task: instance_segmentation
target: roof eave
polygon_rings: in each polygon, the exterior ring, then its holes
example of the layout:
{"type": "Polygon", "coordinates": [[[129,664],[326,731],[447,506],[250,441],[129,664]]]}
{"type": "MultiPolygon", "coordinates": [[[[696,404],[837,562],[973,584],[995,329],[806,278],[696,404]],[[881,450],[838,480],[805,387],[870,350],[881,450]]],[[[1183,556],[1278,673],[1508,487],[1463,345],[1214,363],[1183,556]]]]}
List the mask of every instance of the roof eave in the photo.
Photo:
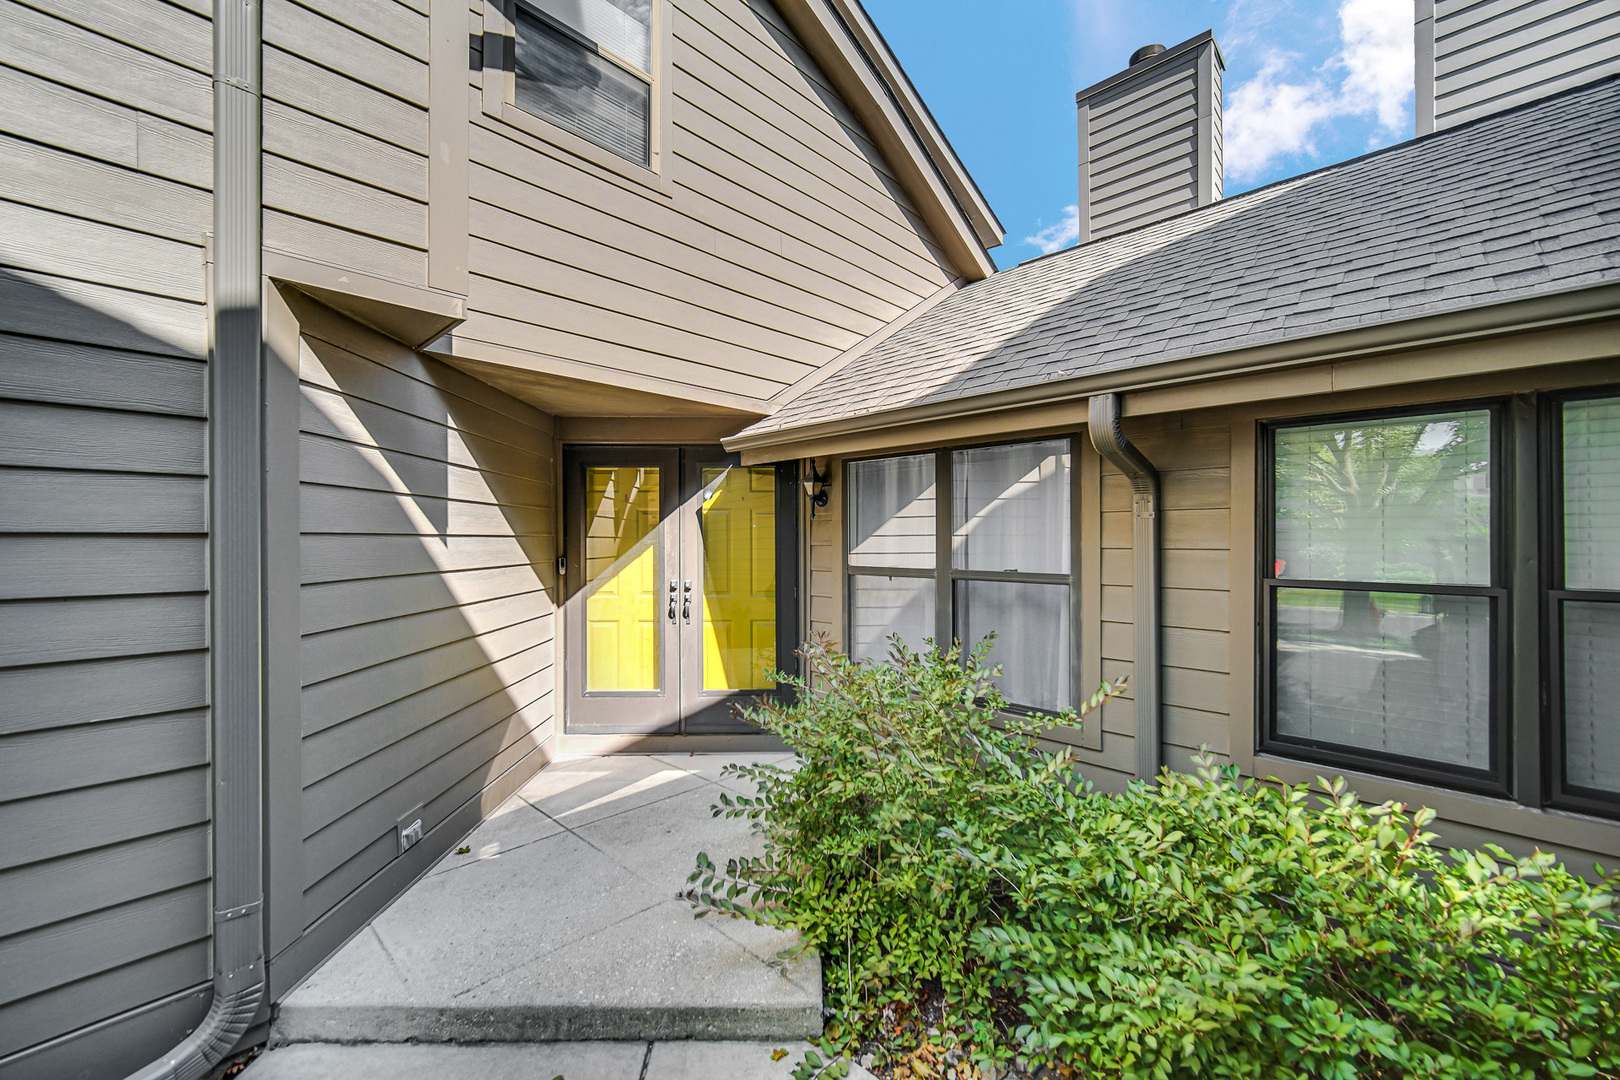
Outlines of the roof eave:
{"type": "Polygon", "coordinates": [[[964,279],[976,281],[996,272],[988,249],[1002,243],[1003,229],[858,0],[777,0],[777,7],[877,144],[938,241],[964,279]]]}
{"type": "Polygon", "coordinates": [[[1079,400],[1101,392],[1130,393],[1259,372],[1547,328],[1620,316],[1620,282],[1606,282],[1506,301],[1488,303],[1371,324],[1326,334],[1311,335],[1021,386],[1008,389],[758,433],[743,432],[723,441],[729,451],[756,451],[898,427],[1079,400]]]}

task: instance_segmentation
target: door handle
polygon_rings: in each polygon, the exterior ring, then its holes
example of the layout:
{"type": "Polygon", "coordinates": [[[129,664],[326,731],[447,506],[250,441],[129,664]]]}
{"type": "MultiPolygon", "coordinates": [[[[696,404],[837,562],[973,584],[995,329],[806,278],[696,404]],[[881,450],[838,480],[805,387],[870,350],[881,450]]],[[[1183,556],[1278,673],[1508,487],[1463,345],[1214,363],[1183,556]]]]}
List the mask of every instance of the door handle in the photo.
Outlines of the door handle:
{"type": "Polygon", "coordinates": [[[687,580],[684,584],[684,594],[682,610],[682,615],[683,619],[686,623],[690,623],[692,592],[692,582],[687,580]]]}
{"type": "Polygon", "coordinates": [[[668,584],[669,595],[667,617],[670,622],[674,623],[676,620],[676,596],[677,588],[676,581],[672,579],[668,584]]]}

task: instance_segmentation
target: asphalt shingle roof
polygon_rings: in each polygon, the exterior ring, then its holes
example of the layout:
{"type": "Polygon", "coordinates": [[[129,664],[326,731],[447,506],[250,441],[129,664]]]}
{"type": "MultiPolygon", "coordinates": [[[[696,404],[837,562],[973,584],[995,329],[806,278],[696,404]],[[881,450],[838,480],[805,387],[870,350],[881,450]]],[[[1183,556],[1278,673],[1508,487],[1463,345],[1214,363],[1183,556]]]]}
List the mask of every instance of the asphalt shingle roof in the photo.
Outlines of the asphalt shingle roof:
{"type": "Polygon", "coordinates": [[[1212,204],[1205,208],[1016,267],[966,287],[740,435],[747,437],[1057,380],[1281,341],[1620,280],[1620,78],[1611,80],[1212,204]]]}

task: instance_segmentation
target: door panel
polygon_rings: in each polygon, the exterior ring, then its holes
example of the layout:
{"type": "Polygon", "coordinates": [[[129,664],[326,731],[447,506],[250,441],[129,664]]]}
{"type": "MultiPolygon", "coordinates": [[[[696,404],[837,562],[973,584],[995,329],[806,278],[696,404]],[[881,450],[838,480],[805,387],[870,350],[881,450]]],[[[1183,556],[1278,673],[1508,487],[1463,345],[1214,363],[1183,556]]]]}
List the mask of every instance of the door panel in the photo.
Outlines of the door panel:
{"type": "Polygon", "coordinates": [[[565,679],[568,690],[565,726],[575,732],[616,733],[674,733],[680,726],[678,634],[668,614],[668,582],[675,576],[679,545],[672,519],[679,499],[678,451],[661,448],[585,448],[565,453],[567,559],[569,592],[564,611],[566,640],[565,679]]]}
{"type": "Polygon", "coordinates": [[[792,490],[782,491],[776,466],[742,466],[735,455],[692,448],[685,452],[686,487],[695,495],[683,508],[683,579],[695,582],[694,625],[682,624],[683,731],[695,733],[751,732],[756,729],[733,716],[733,705],[773,692],[775,685],[766,675],[779,664],[779,624],[778,565],[788,565],[777,529],[779,504],[792,490]]]}
{"type": "Polygon", "coordinates": [[[776,687],[766,674],[776,667],[776,591],[775,472],[774,468],[706,467],[702,471],[704,497],[699,511],[702,570],[702,685],[704,690],[767,690],[776,687]]]}
{"type": "Polygon", "coordinates": [[[661,469],[642,467],[586,466],[584,470],[586,648],[584,652],[586,691],[658,691],[663,684],[658,646],[662,627],[660,505],[661,469]]]}
{"type": "Polygon", "coordinates": [[[590,733],[743,733],[755,730],[732,716],[732,705],[776,690],[767,673],[793,661],[791,631],[784,646],[782,630],[795,624],[794,595],[780,596],[778,567],[788,567],[787,581],[795,582],[796,553],[792,543],[795,488],[789,475],[774,466],[745,466],[719,448],[567,448],[569,598],[566,603],[567,730],[590,733]]]}

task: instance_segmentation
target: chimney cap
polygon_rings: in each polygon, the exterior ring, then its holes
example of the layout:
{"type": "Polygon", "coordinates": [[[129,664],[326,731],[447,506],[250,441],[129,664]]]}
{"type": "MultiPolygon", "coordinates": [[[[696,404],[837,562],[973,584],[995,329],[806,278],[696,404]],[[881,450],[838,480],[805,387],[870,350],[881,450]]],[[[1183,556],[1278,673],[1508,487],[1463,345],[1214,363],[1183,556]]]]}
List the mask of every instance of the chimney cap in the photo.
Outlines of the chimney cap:
{"type": "Polygon", "coordinates": [[[1147,44],[1133,52],[1130,56],[1128,66],[1134,66],[1141,62],[1166,52],[1166,47],[1162,44],[1147,44]]]}

